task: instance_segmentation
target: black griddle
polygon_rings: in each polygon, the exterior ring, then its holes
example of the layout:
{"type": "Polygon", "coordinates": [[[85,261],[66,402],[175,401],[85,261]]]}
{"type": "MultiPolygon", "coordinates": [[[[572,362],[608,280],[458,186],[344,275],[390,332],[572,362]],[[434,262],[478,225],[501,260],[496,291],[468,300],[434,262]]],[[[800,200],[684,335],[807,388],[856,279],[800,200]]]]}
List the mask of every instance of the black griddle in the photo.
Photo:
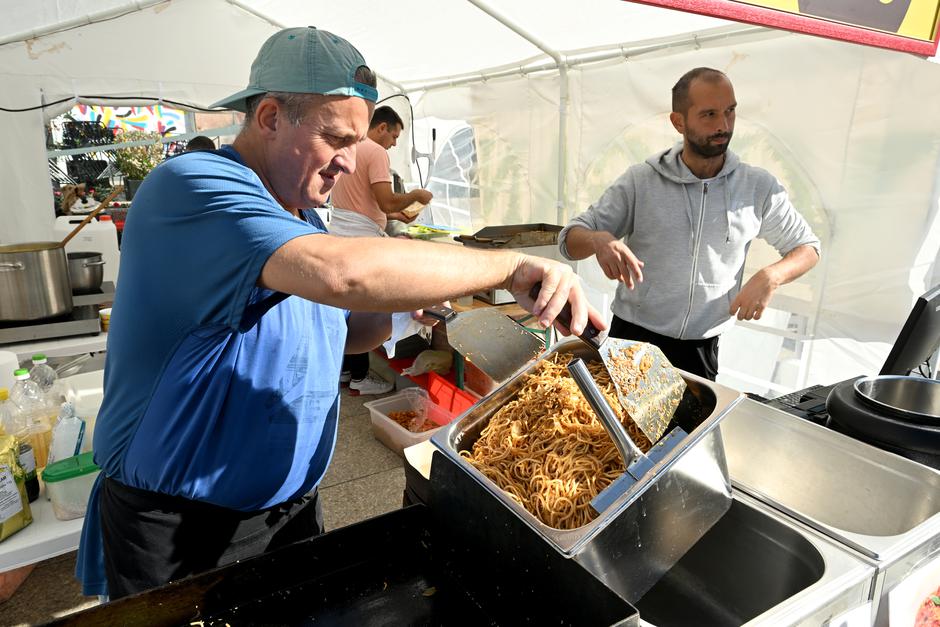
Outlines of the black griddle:
{"type": "MultiPolygon", "coordinates": [[[[187,625],[201,620],[204,627],[228,625],[349,625],[358,627],[418,625],[616,625],[635,620],[636,609],[580,568],[569,569],[563,582],[552,574],[529,568],[527,557],[522,553],[500,561],[484,547],[455,546],[445,531],[433,533],[428,506],[414,505],[282,549],[59,619],[53,625],[187,625]],[[460,569],[458,577],[450,569],[460,569]]],[[[488,522],[475,519],[472,511],[463,511],[466,525],[486,526],[488,522]]]]}

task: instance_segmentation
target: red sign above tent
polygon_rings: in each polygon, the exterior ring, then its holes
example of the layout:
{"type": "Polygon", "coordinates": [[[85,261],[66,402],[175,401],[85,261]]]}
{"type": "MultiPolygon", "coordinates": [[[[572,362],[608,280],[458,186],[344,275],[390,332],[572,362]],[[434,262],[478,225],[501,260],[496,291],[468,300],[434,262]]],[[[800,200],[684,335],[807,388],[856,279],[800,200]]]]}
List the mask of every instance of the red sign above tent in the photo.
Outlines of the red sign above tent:
{"type": "Polygon", "coordinates": [[[794,31],[929,56],[936,54],[938,47],[940,8],[940,0],[668,0],[634,0],[638,2],[775,28],[794,31]]]}

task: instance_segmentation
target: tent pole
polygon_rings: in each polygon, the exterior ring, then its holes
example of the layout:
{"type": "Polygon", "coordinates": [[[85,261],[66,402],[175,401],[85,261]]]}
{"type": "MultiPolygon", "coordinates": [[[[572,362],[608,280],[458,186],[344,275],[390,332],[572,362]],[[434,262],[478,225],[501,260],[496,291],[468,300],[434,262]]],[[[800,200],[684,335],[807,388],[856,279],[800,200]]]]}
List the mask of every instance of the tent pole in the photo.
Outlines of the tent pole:
{"type": "Polygon", "coordinates": [[[0,38],[0,46],[11,43],[24,41],[44,36],[114,18],[125,14],[139,11],[155,5],[165,3],[169,0],[136,0],[116,7],[111,8],[36,29],[10,35],[0,38]]]}
{"type": "MultiPolygon", "coordinates": [[[[279,21],[241,0],[225,0],[230,4],[280,29],[288,28],[290,26],[279,21]]],[[[399,83],[395,82],[380,74],[376,73],[377,76],[396,89],[401,93],[406,93],[406,90],[399,83]]]]}
{"type": "Polygon", "coordinates": [[[569,92],[567,68],[566,62],[558,51],[553,49],[517,24],[491,7],[481,0],[467,0],[473,5],[518,35],[541,50],[553,59],[555,68],[559,71],[560,86],[559,101],[558,162],[557,171],[556,212],[558,223],[566,222],[565,200],[566,190],[566,162],[567,140],[567,127],[569,92]]]}
{"type": "MultiPolygon", "coordinates": [[[[608,48],[580,53],[570,51],[565,58],[565,65],[570,68],[617,58],[627,59],[667,49],[690,45],[700,45],[739,36],[758,34],[770,36],[786,36],[790,34],[759,27],[748,26],[732,28],[722,27],[711,33],[690,35],[686,38],[637,46],[621,44],[608,48]]],[[[516,76],[555,69],[557,65],[554,61],[537,63],[533,62],[499,67],[450,78],[440,78],[404,83],[405,91],[427,91],[487,81],[512,76],[516,76]]]]}

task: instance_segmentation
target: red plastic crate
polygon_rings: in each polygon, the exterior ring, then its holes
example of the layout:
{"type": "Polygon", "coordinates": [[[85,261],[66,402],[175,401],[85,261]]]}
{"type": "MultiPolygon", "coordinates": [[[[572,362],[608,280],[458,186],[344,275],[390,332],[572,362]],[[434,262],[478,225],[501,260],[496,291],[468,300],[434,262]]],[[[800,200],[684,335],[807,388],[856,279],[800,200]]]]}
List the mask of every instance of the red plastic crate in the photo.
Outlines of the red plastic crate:
{"type": "Polygon", "coordinates": [[[430,371],[427,375],[427,387],[429,398],[437,405],[457,416],[463,413],[477,402],[477,397],[469,392],[460,389],[443,377],[430,371]]]}

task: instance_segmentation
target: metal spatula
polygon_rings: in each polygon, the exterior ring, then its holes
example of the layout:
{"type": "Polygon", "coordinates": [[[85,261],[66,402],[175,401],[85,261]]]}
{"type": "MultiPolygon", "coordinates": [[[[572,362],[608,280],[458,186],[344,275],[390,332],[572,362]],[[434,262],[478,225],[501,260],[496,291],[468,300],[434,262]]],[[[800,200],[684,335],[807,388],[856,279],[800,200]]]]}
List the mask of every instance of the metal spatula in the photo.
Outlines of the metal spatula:
{"type": "MultiPolygon", "coordinates": [[[[625,410],[653,444],[657,443],[664,433],[686,389],[686,385],[679,371],[672,366],[659,348],[647,343],[608,337],[589,322],[579,338],[597,351],[615,385],[620,402],[625,410]]],[[[566,305],[556,319],[570,327],[571,319],[570,305],[566,305]]],[[[542,285],[537,283],[528,294],[535,300],[542,285]]]]}
{"type": "Polygon", "coordinates": [[[503,382],[523,366],[537,358],[544,349],[543,342],[509,317],[495,309],[489,308],[474,309],[459,313],[442,305],[424,308],[425,314],[443,321],[446,326],[448,341],[451,346],[497,383],[503,382]]]}

